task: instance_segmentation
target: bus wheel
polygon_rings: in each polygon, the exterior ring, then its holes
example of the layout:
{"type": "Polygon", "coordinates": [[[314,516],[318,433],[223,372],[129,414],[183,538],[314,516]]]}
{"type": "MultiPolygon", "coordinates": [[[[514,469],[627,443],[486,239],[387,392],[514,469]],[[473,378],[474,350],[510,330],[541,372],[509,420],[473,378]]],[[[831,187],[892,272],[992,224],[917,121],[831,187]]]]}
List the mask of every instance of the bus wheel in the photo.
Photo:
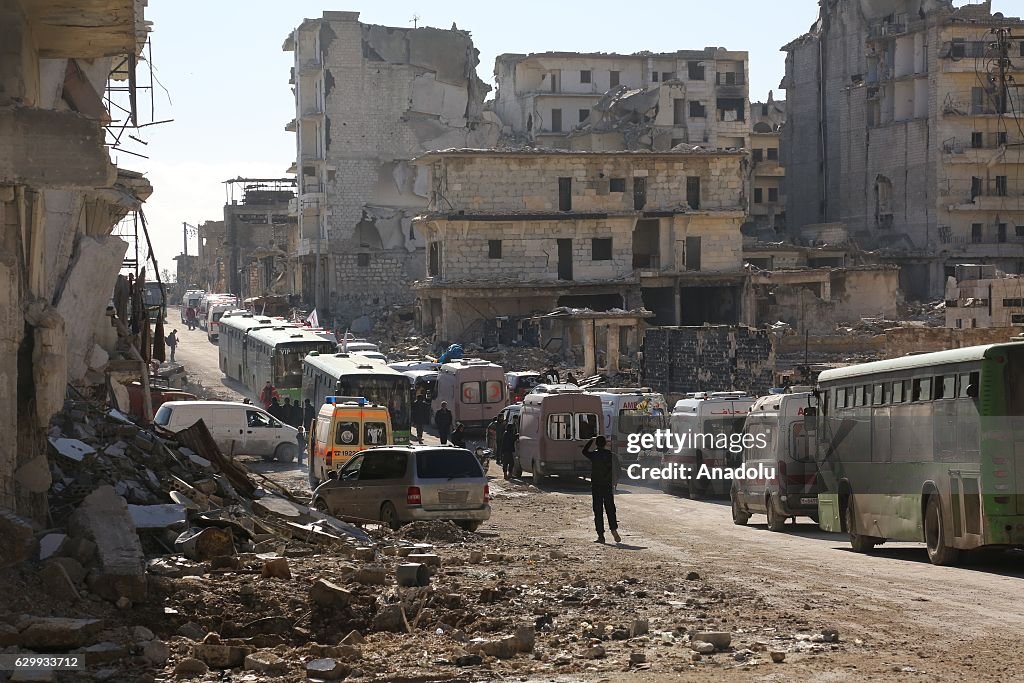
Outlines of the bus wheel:
{"type": "Polygon", "coordinates": [[[296,444],[283,443],[278,446],[275,451],[275,456],[279,462],[291,462],[295,460],[298,449],[296,444]]]}
{"type": "Polygon", "coordinates": [[[394,506],[391,502],[384,502],[380,511],[380,519],[383,524],[393,530],[397,530],[401,525],[398,519],[397,512],[394,506]]]}
{"type": "Polygon", "coordinates": [[[932,563],[939,566],[955,564],[959,558],[959,550],[946,545],[947,535],[944,528],[944,523],[941,512],[941,505],[939,496],[934,494],[929,496],[924,523],[924,528],[928,557],[932,563]]]}
{"type": "Polygon", "coordinates": [[[856,530],[856,514],[852,497],[851,495],[846,510],[846,524],[852,549],[858,553],[867,553],[874,549],[877,542],[873,537],[857,534],[856,530]]]}
{"type": "Polygon", "coordinates": [[[739,503],[734,494],[731,498],[732,520],[735,525],[745,526],[748,522],[750,518],[750,514],[740,509],[739,503]]]}
{"type": "Polygon", "coordinates": [[[786,519],[786,516],[780,514],[776,508],[775,503],[771,495],[766,496],[766,512],[768,527],[770,531],[777,532],[783,531],[786,519]]]}

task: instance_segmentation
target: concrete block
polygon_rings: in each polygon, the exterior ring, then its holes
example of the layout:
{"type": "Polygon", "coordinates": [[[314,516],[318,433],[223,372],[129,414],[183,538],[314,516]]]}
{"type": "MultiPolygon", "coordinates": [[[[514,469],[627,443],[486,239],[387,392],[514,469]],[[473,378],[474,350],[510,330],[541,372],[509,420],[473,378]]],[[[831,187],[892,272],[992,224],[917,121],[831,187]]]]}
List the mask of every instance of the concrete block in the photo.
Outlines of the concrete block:
{"type": "Polygon", "coordinates": [[[69,526],[73,534],[90,538],[95,542],[99,558],[99,566],[90,577],[90,590],[110,601],[125,596],[134,602],[143,602],[146,596],[145,560],[135,526],[124,499],[116,495],[112,486],[101,486],[84,500],[82,504],[72,515],[69,526]]]}

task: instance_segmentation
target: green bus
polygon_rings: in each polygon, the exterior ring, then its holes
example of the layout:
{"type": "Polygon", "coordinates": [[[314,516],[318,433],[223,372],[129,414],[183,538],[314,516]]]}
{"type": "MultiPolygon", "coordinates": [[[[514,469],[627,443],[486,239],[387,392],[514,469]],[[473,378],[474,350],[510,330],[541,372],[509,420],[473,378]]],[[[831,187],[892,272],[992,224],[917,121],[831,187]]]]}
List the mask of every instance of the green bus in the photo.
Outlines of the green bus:
{"type": "Polygon", "coordinates": [[[327,395],[363,397],[376,404],[388,407],[391,419],[394,441],[398,444],[409,444],[411,433],[410,386],[408,377],[379,361],[353,353],[341,353],[322,352],[308,354],[303,361],[302,398],[310,400],[314,406],[322,406],[327,395]]]}
{"type": "Polygon", "coordinates": [[[808,419],[809,426],[815,430],[823,489],[818,498],[820,526],[827,531],[847,533],[854,551],[867,552],[885,541],[925,542],[930,562],[939,565],[956,564],[962,551],[988,547],[1024,547],[1024,343],[1011,342],[914,355],[825,371],[817,378],[817,415],[808,419]]]}

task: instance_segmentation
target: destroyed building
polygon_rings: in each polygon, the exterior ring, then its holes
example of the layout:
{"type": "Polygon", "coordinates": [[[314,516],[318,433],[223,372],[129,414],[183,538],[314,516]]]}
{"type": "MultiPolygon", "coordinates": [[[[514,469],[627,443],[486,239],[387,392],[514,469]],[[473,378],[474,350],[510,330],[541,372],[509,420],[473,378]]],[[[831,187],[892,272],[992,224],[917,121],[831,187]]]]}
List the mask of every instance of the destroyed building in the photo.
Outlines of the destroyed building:
{"type": "Polygon", "coordinates": [[[238,295],[242,299],[276,293],[291,292],[288,274],[288,236],[295,230],[296,218],[291,214],[290,205],[295,196],[295,182],[293,178],[275,179],[236,178],[225,183],[229,189],[229,199],[224,208],[224,238],[222,258],[228,273],[227,290],[219,290],[238,295]]]}
{"type": "Polygon", "coordinates": [[[1008,275],[998,271],[994,265],[962,264],[955,267],[955,275],[947,280],[945,295],[945,323],[948,328],[963,329],[1024,326],[1024,277],[1017,275],[1008,275]]]}
{"type": "Polygon", "coordinates": [[[781,132],[785,122],[785,102],[776,101],[771,91],[766,102],[756,102],[750,104],[751,126],[749,147],[751,158],[750,231],[757,237],[771,241],[778,239],[785,234],[785,169],[780,163],[781,132]]]}
{"type": "Polygon", "coordinates": [[[863,248],[882,249],[901,267],[901,288],[914,298],[938,298],[957,263],[990,263],[1007,272],[1020,272],[1024,257],[1024,194],[1021,121],[1024,91],[1012,82],[1012,73],[1024,67],[1020,38],[1024,22],[992,13],[990,1],[956,8],[950,0],[846,2],[826,0],[811,31],[786,45],[786,73],[782,86],[786,91],[787,124],[783,129],[782,161],[787,173],[786,220],[791,231],[808,224],[843,221],[863,248]]]}
{"type": "Polygon", "coordinates": [[[0,449],[0,564],[21,560],[10,547],[32,531],[24,519],[46,520],[46,491],[51,487],[45,436],[50,417],[62,407],[68,383],[80,384],[91,370],[101,370],[106,354],[97,344],[113,334],[105,313],[128,243],[110,234],[114,226],[130,211],[138,210],[153,189],[141,174],[116,167],[105,144],[105,125],[118,116],[108,111],[105,87],[117,65],[134,64],[148,33],[143,0],[114,0],[76,5],[73,13],[61,2],[0,2],[0,226],[0,394],[5,398],[0,413],[0,429],[4,435],[0,449]]]}
{"type": "Polygon", "coordinates": [[[485,321],[500,316],[525,316],[562,306],[600,311],[645,308],[655,313],[652,324],[739,323],[745,277],[742,266],[740,226],[746,215],[746,153],[692,149],[667,152],[609,152],[449,150],[422,155],[414,163],[428,172],[431,201],[427,211],[415,219],[415,227],[426,238],[426,277],[415,285],[421,326],[440,340],[465,341],[479,336],[485,321]]]}
{"type": "Polygon", "coordinates": [[[198,286],[208,292],[227,292],[226,230],[224,221],[205,221],[197,227],[198,245],[197,269],[194,279],[198,286]]]}
{"type": "Polygon", "coordinates": [[[554,52],[500,55],[495,62],[496,95],[493,109],[503,123],[506,138],[543,147],[593,151],[630,150],[667,150],[684,143],[716,148],[747,148],[749,143],[748,52],[718,48],[663,53],[641,53],[631,54],[554,52]]]}
{"type": "Polygon", "coordinates": [[[455,147],[492,147],[500,131],[492,113],[484,113],[483,100],[490,88],[476,74],[478,55],[468,31],[430,28],[397,28],[359,23],[359,12],[325,12],[321,18],[304,20],[286,39],[282,49],[295,53],[292,80],[297,114],[285,128],[296,133],[297,156],[293,170],[298,180],[298,250],[300,288],[321,311],[321,319],[349,320],[393,303],[410,302],[409,283],[423,276],[424,241],[412,226],[412,218],[426,207],[428,186],[422,173],[408,161],[427,151],[455,147]]]}

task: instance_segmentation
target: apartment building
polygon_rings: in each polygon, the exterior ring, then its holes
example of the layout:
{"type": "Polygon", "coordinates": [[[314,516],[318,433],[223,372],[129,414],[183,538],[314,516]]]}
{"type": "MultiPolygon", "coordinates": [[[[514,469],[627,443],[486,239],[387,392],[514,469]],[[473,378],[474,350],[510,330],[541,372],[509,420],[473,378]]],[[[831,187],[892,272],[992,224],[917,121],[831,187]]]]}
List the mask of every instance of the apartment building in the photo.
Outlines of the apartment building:
{"type": "Polygon", "coordinates": [[[750,156],[750,218],[756,235],[774,243],[785,231],[786,212],[785,170],[780,161],[781,135],[785,120],[785,102],[774,100],[773,93],[769,93],[768,101],[750,103],[751,127],[749,146],[750,156]]]}
{"type": "Polygon", "coordinates": [[[747,148],[749,139],[748,53],[720,48],[663,53],[639,53],[635,54],[554,52],[500,55],[495,62],[496,95],[493,108],[512,139],[550,148],[602,151],[626,149],[664,151],[684,142],[714,148],[747,148]]]}
{"type": "Polygon", "coordinates": [[[394,303],[411,302],[409,283],[423,276],[423,241],[412,226],[412,217],[426,207],[426,185],[421,173],[408,161],[426,151],[454,147],[492,147],[497,140],[498,126],[482,108],[489,87],[476,76],[477,54],[468,31],[428,28],[397,28],[359,23],[359,12],[326,12],[320,18],[304,20],[286,39],[282,48],[295,54],[291,80],[295,97],[295,118],[285,128],[296,133],[296,160],[291,170],[299,182],[294,208],[299,223],[293,258],[298,264],[296,289],[313,294],[308,303],[316,305],[323,320],[346,322],[394,303]]]}
{"type": "Polygon", "coordinates": [[[852,237],[863,247],[880,249],[901,266],[900,286],[914,299],[938,298],[958,263],[990,263],[1007,272],[1024,271],[1024,122],[1024,90],[1012,83],[1012,73],[1024,68],[1024,22],[992,13],[990,1],[956,8],[950,0],[898,1],[883,4],[829,1],[821,3],[820,18],[813,30],[782,48],[787,52],[785,80],[787,120],[782,136],[782,162],[787,175],[786,222],[791,231],[811,223],[846,222],[852,237]]]}
{"type": "Polygon", "coordinates": [[[990,328],[997,327],[1024,326],[1024,276],[1004,274],[991,265],[966,264],[955,267],[955,275],[947,280],[945,295],[946,327],[956,329],[990,328]]]}
{"type": "Polygon", "coordinates": [[[578,152],[559,150],[464,150],[429,152],[414,162],[428,172],[430,204],[413,225],[427,240],[426,277],[415,285],[420,322],[425,332],[443,340],[467,341],[478,336],[484,321],[502,317],[525,317],[563,306],[597,311],[646,309],[654,313],[651,324],[690,325],[745,322],[741,225],[746,215],[744,151],[578,152]]]}

